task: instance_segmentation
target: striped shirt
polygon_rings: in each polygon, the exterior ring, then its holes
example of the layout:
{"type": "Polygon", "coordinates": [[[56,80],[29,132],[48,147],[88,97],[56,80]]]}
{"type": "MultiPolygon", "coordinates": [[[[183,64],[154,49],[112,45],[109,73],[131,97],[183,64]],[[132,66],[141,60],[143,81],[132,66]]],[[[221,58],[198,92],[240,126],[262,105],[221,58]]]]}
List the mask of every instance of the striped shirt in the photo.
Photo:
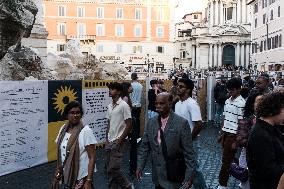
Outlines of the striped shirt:
{"type": "Polygon", "coordinates": [[[243,119],[243,112],[245,104],[245,100],[244,99],[241,95],[239,96],[233,100],[232,101],[232,97],[231,97],[225,101],[224,111],[223,116],[224,114],[224,125],[222,129],[224,131],[229,133],[236,134],[238,126],[238,120],[243,119]]]}

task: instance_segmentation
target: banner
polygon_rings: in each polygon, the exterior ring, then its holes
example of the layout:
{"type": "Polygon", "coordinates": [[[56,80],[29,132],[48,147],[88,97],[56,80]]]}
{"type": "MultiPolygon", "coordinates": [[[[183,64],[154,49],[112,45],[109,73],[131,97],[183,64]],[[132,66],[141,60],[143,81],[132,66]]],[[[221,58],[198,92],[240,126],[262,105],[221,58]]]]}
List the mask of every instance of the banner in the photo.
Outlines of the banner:
{"type": "Polygon", "coordinates": [[[55,140],[58,134],[59,130],[63,125],[65,122],[66,118],[63,114],[64,109],[66,105],[70,102],[75,100],[81,103],[82,103],[82,81],[78,80],[64,80],[60,81],[48,81],[48,161],[51,161],[56,160],[56,153],[57,153],[55,140]]]}
{"type": "Polygon", "coordinates": [[[84,124],[88,124],[93,131],[96,138],[99,144],[101,144],[105,142],[106,137],[107,121],[106,117],[107,107],[111,102],[111,97],[109,97],[109,89],[107,88],[107,84],[111,81],[100,81],[96,80],[98,81],[83,81],[83,87],[82,94],[83,92],[82,102],[84,111],[85,111],[83,119],[84,124]]]}
{"type": "Polygon", "coordinates": [[[48,85],[47,81],[0,81],[0,99],[1,103],[0,110],[0,156],[0,176],[47,162],[47,137],[48,129],[47,125],[48,121],[48,85]]]}

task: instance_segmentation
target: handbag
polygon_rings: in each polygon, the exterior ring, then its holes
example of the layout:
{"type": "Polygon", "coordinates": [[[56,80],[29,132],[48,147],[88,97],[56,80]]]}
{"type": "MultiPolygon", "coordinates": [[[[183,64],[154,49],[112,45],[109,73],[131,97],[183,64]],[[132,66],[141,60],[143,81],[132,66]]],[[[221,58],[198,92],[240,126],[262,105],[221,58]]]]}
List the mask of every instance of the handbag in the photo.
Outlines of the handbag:
{"type": "Polygon", "coordinates": [[[178,183],[182,183],[183,182],[185,178],[185,174],[186,168],[184,156],[182,152],[178,153],[174,156],[169,157],[167,152],[167,148],[165,140],[163,131],[161,128],[161,119],[159,115],[158,119],[159,123],[159,127],[161,139],[161,143],[163,155],[165,159],[166,163],[167,179],[172,182],[178,183]]]}
{"type": "Polygon", "coordinates": [[[231,175],[235,178],[241,181],[242,182],[246,182],[248,180],[249,176],[248,169],[246,168],[241,167],[236,163],[231,163],[229,171],[230,175],[231,175]]]}

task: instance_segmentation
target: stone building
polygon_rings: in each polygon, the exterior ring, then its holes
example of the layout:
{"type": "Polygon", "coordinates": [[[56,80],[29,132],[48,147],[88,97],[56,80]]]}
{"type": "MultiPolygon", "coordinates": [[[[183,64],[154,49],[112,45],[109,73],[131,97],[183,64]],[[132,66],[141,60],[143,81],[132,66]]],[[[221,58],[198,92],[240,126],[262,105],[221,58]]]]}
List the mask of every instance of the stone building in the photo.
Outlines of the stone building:
{"type": "Polygon", "coordinates": [[[251,33],[252,43],[252,56],[251,56],[253,68],[263,71],[275,71],[284,72],[284,44],[282,39],[284,34],[284,15],[283,17],[284,9],[284,0],[252,0],[248,3],[251,5],[253,11],[252,16],[252,29],[251,33]]]}
{"type": "Polygon", "coordinates": [[[82,53],[86,55],[91,54],[103,62],[110,63],[118,63],[138,72],[147,70],[160,71],[167,68],[171,68],[174,54],[173,48],[173,44],[170,40],[169,34],[170,28],[170,21],[173,15],[172,14],[169,0],[103,0],[43,0],[44,14],[44,20],[48,33],[48,52],[59,54],[64,51],[67,41],[71,39],[76,39],[80,41],[82,53]]]}
{"type": "Polygon", "coordinates": [[[250,32],[251,23],[250,18],[250,6],[248,6],[246,0],[209,0],[205,10],[205,14],[203,17],[201,12],[196,12],[185,16],[183,23],[176,23],[176,36],[175,40],[176,50],[175,65],[176,67],[204,69],[226,65],[227,66],[231,65],[232,67],[237,66],[248,67],[250,64],[250,50],[251,46],[250,43],[251,39],[250,32]],[[203,19],[194,19],[202,16],[203,19]]]}

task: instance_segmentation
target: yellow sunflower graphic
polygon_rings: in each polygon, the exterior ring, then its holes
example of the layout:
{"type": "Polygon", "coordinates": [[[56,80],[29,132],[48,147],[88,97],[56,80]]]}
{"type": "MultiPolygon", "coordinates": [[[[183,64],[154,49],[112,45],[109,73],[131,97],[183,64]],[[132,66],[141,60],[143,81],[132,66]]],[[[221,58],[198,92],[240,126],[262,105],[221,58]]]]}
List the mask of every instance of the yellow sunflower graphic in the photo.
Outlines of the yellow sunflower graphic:
{"type": "Polygon", "coordinates": [[[62,115],[64,111],[65,106],[70,102],[77,99],[78,97],[76,96],[77,92],[73,91],[75,90],[70,87],[72,86],[66,87],[68,86],[61,86],[61,89],[57,89],[57,93],[55,93],[53,94],[57,97],[51,99],[55,100],[54,101],[53,104],[57,106],[55,106],[56,111],[62,115]]]}

